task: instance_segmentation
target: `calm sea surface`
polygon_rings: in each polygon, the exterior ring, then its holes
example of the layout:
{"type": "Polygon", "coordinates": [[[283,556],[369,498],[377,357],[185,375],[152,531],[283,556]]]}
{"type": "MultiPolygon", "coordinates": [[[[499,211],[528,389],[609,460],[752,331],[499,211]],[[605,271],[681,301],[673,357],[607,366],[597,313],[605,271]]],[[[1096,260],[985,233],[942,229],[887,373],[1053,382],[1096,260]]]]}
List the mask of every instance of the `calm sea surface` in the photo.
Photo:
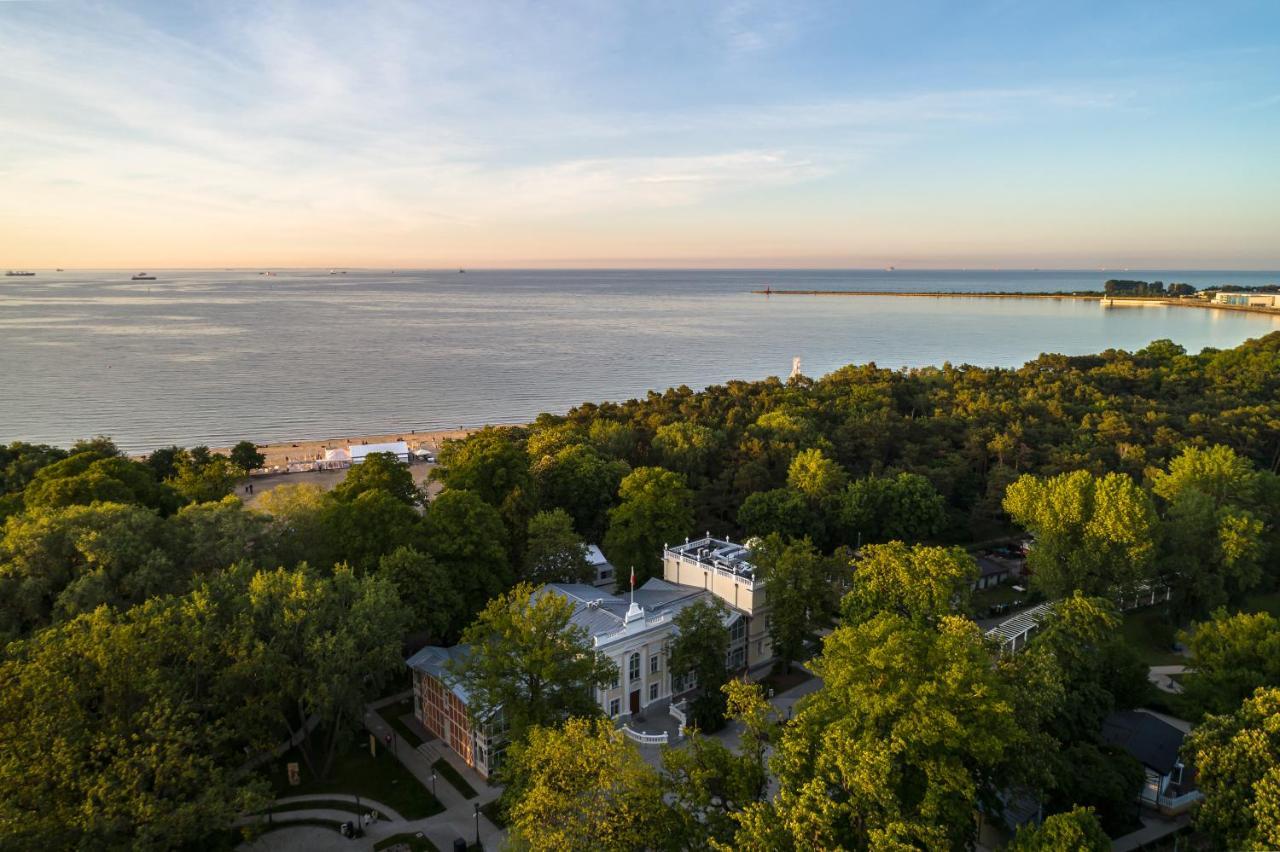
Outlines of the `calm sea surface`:
{"type": "Polygon", "coordinates": [[[527,421],[541,411],[561,412],[582,401],[624,400],[652,390],[788,374],[793,356],[802,357],[804,373],[817,377],[847,363],[873,361],[888,368],[945,362],[1014,367],[1044,352],[1079,354],[1115,347],[1135,350],[1157,338],[1171,338],[1193,352],[1208,346],[1226,348],[1280,328],[1280,320],[1259,315],[1159,307],[1102,309],[1097,303],[1042,300],[859,298],[751,295],[752,289],[972,290],[1041,291],[1096,289],[1110,276],[1210,284],[1259,284],[1280,281],[1275,272],[1079,271],[520,271],[372,272],[281,271],[269,278],[254,271],[158,270],[156,282],[132,282],[127,271],[79,271],[0,280],[0,443],[16,439],[63,444],[101,432],[134,452],[170,443],[225,445],[244,438],[265,441],[527,421]]]}

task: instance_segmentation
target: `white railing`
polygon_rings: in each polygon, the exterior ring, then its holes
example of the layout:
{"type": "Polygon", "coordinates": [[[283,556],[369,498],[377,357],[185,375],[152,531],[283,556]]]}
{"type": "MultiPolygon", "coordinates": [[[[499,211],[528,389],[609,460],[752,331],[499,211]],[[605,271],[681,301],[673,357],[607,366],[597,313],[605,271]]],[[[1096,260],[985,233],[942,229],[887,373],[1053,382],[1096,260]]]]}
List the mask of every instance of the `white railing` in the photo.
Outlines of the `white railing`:
{"type": "Polygon", "coordinates": [[[718,575],[733,580],[754,591],[756,587],[756,580],[738,573],[724,569],[716,565],[702,561],[696,558],[669,549],[666,554],[692,567],[712,571],[718,575]]]}
{"type": "Polygon", "coordinates": [[[1198,790],[1193,790],[1175,797],[1171,797],[1162,795],[1158,797],[1157,801],[1160,806],[1169,808],[1176,809],[1188,806],[1203,799],[1204,795],[1202,791],[1198,790]]]}
{"type": "Polygon", "coordinates": [[[669,741],[669,735],[665,732],[658,734],[651,734],[635,731],[623,724],[620,729],[624,736],[641,745],[666,745],[669,741]]]}
{"type": "Polygon", "coordinates": [[[1171,587],[1167,585],[1157,587],[1149,585],[1143,585],[1136,589],[1131,597],[1121,595],[1116,602],[1121,611],[1126,611],[1169,601],[1171,597],[1171,587]]]}
{"type": "Polygon", "coordinates": [[[679,725],[678,735],[683,738],[687,724],[687,716],[679,707],[675,702],[669,703],[669,715],[678,721],[679,725]]]}
{"type": "Polygon", "coordinates": [[[594,646],[598,647],[614,640],[646,629],[664,624],[673,620],[675,614],[668,612],[652,616],[646,615],[641,619],[628,623],[612,631],[596,635],[593,639],[594,646]]]}

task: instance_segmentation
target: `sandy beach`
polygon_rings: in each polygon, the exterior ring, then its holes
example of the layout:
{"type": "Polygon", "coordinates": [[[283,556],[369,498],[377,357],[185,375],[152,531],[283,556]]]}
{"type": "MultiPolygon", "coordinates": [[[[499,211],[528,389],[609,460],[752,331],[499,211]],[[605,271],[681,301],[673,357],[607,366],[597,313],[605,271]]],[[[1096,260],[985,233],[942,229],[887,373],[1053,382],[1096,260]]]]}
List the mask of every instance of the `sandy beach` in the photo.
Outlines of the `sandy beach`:
{"type": "MultiPolygon", "coordinates": [[[[276,467],[284,468],[290,461],[307,461],[321,459],[327,449],[344,448],[350,445],[370,444],[405,441],[411,449],[425,448],[434,452],[447,440],[463,438],[477,429],[454,429],[435,431],[409,431],[367,435],[341,436],[322,439],[305,439],[295,441],[256,445],[265,458],[265,467],[269,469],[276,467]]],[[[226,455],[230,452],[230,447],[213,448],[213,451],[226,455]]]]}

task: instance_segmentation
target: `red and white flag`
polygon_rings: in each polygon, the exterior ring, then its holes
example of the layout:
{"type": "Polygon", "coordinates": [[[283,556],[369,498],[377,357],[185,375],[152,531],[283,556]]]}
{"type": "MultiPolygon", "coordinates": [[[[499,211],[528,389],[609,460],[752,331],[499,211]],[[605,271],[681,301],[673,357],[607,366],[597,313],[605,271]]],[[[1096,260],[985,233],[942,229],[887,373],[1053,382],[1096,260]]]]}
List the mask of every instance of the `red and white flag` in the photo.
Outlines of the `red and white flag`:
{"type": "Polygon", "coordinates": [[[635,573],[634,566],[631,566],[630,581],[631,589],[634,590],[636,582],[636,577],[635,573]]]}

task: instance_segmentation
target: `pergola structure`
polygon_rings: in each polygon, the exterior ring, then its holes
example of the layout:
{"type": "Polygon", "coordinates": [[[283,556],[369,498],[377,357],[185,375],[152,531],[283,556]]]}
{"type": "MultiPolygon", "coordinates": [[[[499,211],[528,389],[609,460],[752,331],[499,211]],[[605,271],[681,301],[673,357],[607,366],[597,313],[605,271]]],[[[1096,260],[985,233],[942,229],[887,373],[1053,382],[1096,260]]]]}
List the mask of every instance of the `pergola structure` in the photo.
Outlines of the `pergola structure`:
{"type": "Polygon", "coordinates": [[[988,631],[986,636],[995,640],[1000,644],[1001,653],[1015,653],[1024,648],[1032,634],[1053,609],[1054,603],[1049,601],[1019,613],[988,631]]]}

